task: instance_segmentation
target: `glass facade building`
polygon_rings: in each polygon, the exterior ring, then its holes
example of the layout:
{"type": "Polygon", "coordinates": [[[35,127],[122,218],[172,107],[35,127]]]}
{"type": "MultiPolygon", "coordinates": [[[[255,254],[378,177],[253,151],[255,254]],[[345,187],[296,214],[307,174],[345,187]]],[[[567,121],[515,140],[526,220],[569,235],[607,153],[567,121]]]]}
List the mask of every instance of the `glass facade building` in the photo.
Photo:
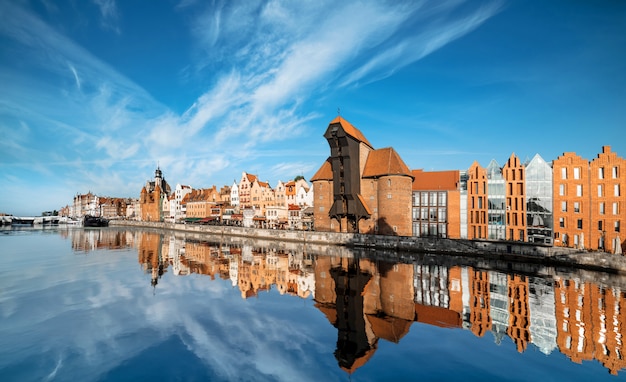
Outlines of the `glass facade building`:
{"type": "Polygon", "coordinates": [[[505,201],[506,197],[505,188],[505,181],[502,175],[501,167],[499,165],[496,160],[492,160],[486,168],[487,172],[488,196],[487,200],[488,204],[488,239],[493,240],[505,240],[505,201]]]}
{"type": "Polygon", "coordinates": [[[447,192],[443,191],[413,191],[413,236],[425,237],[430,236],[448,238],[447,229],[447,208],[448,210],[447,192]]]}
{"type": "Polygon", "coordinates": [[[526,167],[526,177],[527,231],[528,241],[537,243],[552,244],[553,230],[553,202],[552,167],[537,153],[526,167]]]}

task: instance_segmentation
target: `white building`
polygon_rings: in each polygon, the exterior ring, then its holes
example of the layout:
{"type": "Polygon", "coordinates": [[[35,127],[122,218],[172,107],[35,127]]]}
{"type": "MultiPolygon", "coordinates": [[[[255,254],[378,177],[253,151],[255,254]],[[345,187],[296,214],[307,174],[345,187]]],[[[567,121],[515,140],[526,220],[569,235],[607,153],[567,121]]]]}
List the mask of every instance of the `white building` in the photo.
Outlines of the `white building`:
{"type": "Polygon", "coordinates": [[[182,220],[186,217],[186,215],[181,202],[185,196],[193,190],[190,186],[177,184],[175,189],[174,212],[173,217],[175,222],[182,220]]]}
{"type": "Polygon", "coordinates": [[[238,208],[240,204],[239,193],[239,188],[238,184],[235,180],[232,185],[231,188],[231,200],[230,202],[232,206],[236,209],[238,208]]]}

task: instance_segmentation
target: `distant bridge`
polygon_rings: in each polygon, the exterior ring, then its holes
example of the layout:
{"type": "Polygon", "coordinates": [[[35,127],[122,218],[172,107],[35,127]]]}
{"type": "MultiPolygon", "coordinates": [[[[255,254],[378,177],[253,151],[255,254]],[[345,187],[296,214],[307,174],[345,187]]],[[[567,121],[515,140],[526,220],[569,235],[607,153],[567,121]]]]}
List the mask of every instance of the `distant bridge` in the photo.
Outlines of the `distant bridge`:
{"type": "Polygon", "coordinates": [[[51,216],[29,217],[7,216],[0,216],[1,225],[41,225],[50,225],[57,224],[61,221],[61,217],[57,216],[51,216]]]}

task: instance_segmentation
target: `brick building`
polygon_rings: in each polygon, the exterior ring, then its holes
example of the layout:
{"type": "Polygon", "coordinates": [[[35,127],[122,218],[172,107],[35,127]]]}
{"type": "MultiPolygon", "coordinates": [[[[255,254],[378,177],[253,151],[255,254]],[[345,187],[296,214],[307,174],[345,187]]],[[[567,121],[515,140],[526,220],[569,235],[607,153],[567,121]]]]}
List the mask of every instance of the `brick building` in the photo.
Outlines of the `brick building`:
{"type": "Polygon", "coordinates": [[[623,244],[624,236],[621,232],[621,227],[626,219],[626,198],[623,191],[626,186],[626,178],[622,175],[626,167],[626,161],[610,151],[610,146],[604,146],[601,153],[591,162],[571,152],[567,152],[560,156],[553,162],[554,184],[554,244],[563,246],[595,250],[599,249],[611,253],[623,253],[623,244]]]}
{"type": "Polygon", "coordinates": [[[315,229],[339,232],[356,232],[376,234],[411,236],[412,232],[411,208],[413,174],[393,148],[374,149],[362,133],[340,116],[331,121],[324,135],[330,146],[331,154],[312,178],[315,198],[315,229]]]}
{"type": "Polygon", "coordinates": [[[447,171],[433,171],[413,170],[412,174],[414,178],[412,185],[412,206],[413,236],[432,236],[446,238],[460,238],[460,174],[459,170],[447,171]]]}
{"type": "Polygon", "coordinates": [[[525,167],[520,161],[518,157],[512,154],[502,169],[502,173],[505,180],[506,210],[506,239],[513,241],[525,241],[526,223],[526,203],[525,192],[526,188],[525,181],[525,167]]]}
{"type": "Polygon", "coordinates": [[[488,234],[488,222],[487,217],[488,209],[487,196],[488,198],[487,185],[487,170],[481,166],[475,161],[470,167],[467,172],[468,177],[467,182],[467,229],[468,239],[486,239],[488,234]]]}
{"type": "Polygon", "coordinates": [[[168,199],[171,193],[171,189],[169,185],[163,177],[161,170],[158,167],[155,172],[155,176],[153,181],[148,181],[142,189],[140,194],[141,221],[163,221],[163,215],[162,208],[164,199],[168,199]]]}

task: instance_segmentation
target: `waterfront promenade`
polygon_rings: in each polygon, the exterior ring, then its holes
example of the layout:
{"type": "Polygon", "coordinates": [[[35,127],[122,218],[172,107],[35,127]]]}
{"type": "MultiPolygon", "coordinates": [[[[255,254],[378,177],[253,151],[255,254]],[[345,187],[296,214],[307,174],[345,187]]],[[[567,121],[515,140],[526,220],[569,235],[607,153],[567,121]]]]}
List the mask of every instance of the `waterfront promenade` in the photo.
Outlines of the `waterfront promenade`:
{"type": "Polygon", "coordinates": [[[233,242],[250,240],[273,243],[279,242],[290,243],[301,246],[304,251],[308,250],[318,253],[338,254],[344,248],[352,250],[376,250],[387,256],[400,257],[421,254],[449,256],[470,259],[482,259],[499,262],[509,268],[515,268],[517,264],[533,264],[626,274],[626,260],[623,256],[561,247],[554,247],[522,242],[494,241],[395,236],[308,231],[263,229],[216,225],[179,224],[159,222],[148,222],[124,220],[110,220],[110,226],[139,227],[189,233],[212,240],[233,242]]]}

